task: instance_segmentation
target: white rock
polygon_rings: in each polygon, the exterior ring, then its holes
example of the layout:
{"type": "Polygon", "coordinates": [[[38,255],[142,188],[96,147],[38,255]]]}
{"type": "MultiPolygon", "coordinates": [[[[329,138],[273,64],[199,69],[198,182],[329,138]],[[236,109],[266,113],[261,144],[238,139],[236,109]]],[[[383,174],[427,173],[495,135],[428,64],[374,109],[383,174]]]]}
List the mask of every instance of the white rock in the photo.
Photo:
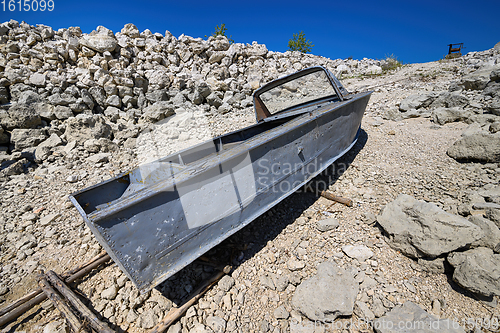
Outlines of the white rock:
{"type": "Polygon", "coordinates": [[[348,256],[351,258],[356,259],[360,261],[364,261],[367,259],[371,258],[374,254],[367,246],[363,245],[347,245],[343,247],[342,248],[343,252],[348,256]]]}
{"type": "Polygon", "coordinates": [[[58,213],[54,213],[45,216],[40,219],[40,225],[45,226],[49,224],[59,217],[61,215],[58,213]]]}

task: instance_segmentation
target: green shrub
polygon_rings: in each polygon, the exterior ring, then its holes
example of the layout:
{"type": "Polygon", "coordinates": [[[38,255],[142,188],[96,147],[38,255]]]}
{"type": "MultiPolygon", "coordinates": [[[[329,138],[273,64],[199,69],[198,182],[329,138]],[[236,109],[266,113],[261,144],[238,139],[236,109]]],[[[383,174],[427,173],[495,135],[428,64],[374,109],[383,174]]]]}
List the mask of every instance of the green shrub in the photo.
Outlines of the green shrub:
{"type": "Polygon", "coordinates": [[[303,31],[301,31],[297,34],[294,33],[292,38],[289,40],[288,45],[290,51],[299,51],[303,53],[306,53],[311,52],[311,49],[314,45],[308,40],[306,40],[305,35],[303,31]]]}
{"type": "Polygon", "coordinates": [[[231,44],[234,43],[234,40],[230,38],[233,36],[229,36],[229,38],[226,34],[227,29],[224,23],[221,23],[220,28],[218,24],[217,26],[216,24],[215,31],[212,35],[214,37],[221,36],[225,36],[231,44]]]}

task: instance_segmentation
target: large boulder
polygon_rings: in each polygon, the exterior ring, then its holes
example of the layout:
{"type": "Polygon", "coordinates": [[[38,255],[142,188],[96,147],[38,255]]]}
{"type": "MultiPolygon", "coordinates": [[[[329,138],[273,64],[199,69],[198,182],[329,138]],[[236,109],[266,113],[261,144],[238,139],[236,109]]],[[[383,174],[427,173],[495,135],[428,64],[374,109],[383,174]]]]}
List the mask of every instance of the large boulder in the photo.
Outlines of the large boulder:
{"type": "Polygon", "coordinates": [[[25,90],[20,96],[18,102],[20,104],[29,105],[41,102],[42,100],[42,98],[36,93],[30,90],[25,90]]]}
{"type": "Polygon", "coordinates": [[[431,108],[440,107],[454,108],[455,107],[463,107],[469,104],[469,102],[468,98],[464,96],[457,92],[450,92],[446,91],[439,94],[439,95],[430,105],[431,108]]]}
{"type": "Polygon", "coordinates": [[[461,83],[465,89],[472,90],[481,90],[485,89],[487,85],[490,80],[490,76],[491,72],[497,69],[499,67],[490,66],[486,66],[479,69],[474,72],[464,76],[461,83]]]}
{"type": "Polygon", "coordinates": [[[500,296],[500,254],[494,254],[492,250],[488,248],[481,247],[463,252],[456,252],[449,254],[447,260],[455,269],[453,275],[453,280],[466,289],[475,293],[488,297],[495,295],[500,296]]]}
{"type": "Polygon", "coordinates": [[[114,51],[118,43],[112,31],[103,27],[98,27],[97,31],[93,31],[88,35],[82,36],[79,40],[80,45],[87,47],[95,51],[102,53],[107,51],[111,52],[114,51]]]}
{"type": "MultiPolygon", "coordinates": [[[[500,97],[500,82],[490,81],[487,85],[485,89],[483,90],[482,94],[487,96],[496,97],[500,97]]],[[[495,79],[497,77],[495,76],[497,72],[500,72],[500,70],[496,70],[498,71],[493,71],[490,77],[492,77],[492,75],[495,79]],[[495,73],[494,75],[492,74],[495,73]]]]}
{"type": "Polygon", "coordinates": [[[96,139],[105,138],[112,139],[112,131],[110,126],[104,122],[103,116],[99,115],[95,115],[91,116],[90,115],[80,114],[75,117],[69,118],[66,122],[66,126],[65,135],[67,142],[76,141],[81,144],[90,139],[96,139]]]}
{"type": "Polygon", "coordinates": [[[469,220],[473,223],[481,228],[484,234],[482,238],[470,244],[474,247],[486,247],[491,249],[498,253],[500,250],[500,230],[494,222],[484,218],[480,216],[472,216],[469,220]]]}
{"type": "Polygon", "coordinates": [[[353,314],[354,303],[359,290],[359,286],[355,279],[352,271],[347,271],[338,267],[333,262],[323,262],[318,267],[316,275],[302,282],[297,288],[292,298],[292,307],[311,320],[329,321],[333,321],[339,316],[347,316],[353,314]],[[342,288],[337,287],[342,285],[342,288]]]}
{"type": "Polygon", "coordinates": [[[14,129],[11,134],[10,142],[15,145],[15,149],[20,150],[27,148],[34,147],[41,143],[47,138],[45,131],[40,129],[14,129]]]}
{"type": "Polygon", "coordinates": [[[174,106],[170,103],[166,101],[159,101],[143,109],[142,119],[147,122],[151,122],[154,123],[164,119],[176,113],[174,111],[174,106]]]}
{"type": "Polygon", "coordinates": [[[32,106],[34,110],[42,119],[50,121],[56,119],[55,108],[53,105],[46,103],[41,102],[43,103],[37,103],[33,105],[32,106]]]}
{"type": "Polygon", "coordinates": [[[401,102],[399,107],[400,111],[405,112],[416,109],[427,107],[438,97],[438,93],[431,93],[422,95],[419,94],[415,95],[411,95],[406,98],[401,102]]]}
{"type": "Polygon", "coordinates": [[[387,241],[390,246],[408,256],[415,258],[429,257],[433,258],[450,252],[468,245],[484,236],[481,228],[462,217],[446,212],[434,204],[418,200],[406,194],[401,194],[392,202],[386,205],[379,215],[377,220],[387,234],[387,241]]]}
{"type": "Polygon", "coordinates": [[[476,133],[476,134],[465,136],[457,141],[447,150],[447,154],[458,161],[481,162],[487,162],[500,163],[500,135],[497,133],[493,134],[481,133],[476,133]]]}
{"type": "Polygon", "coordinates": [[[485,217],[494,223],[499,229],[500,227],[500,209],[488,208],[485,213],[485,217]]]}
{"type": "MultiPolygon", "coordinates": [[[[268,50],[265,44],[258,44],[256,41],[252,42],[252,45],[248,45],[248,43],[246,49],[246,54],[248,57],[255,56],[259,56],[263,57],[267,54],[268,50]]],[[[230,48],[229,47],[229,44],[228,46],[226,49],[230,48]]]]}
{"type": "Polygon", "coordinates": [[[17,104],[10,107],[8,111],[4,111],[0,110],[0,123],[4,128],[8,130],[12,130],[16,128],[21,129],[35,128],[41,124],[41,119],[39,115],[30,107],[26,105],[22,104],[17,104]]]}
{"type": "Polygon", "coordinates": [[[121,29],[121,33],[130,37],[131,38],[139,38],[140,36],[140,32],[138,28],[133,24],[131,23],[127,23],[129,24],[125,24],[124,28],[121,29]]]}
{"type": "Polygon", "coordinates": [[[471,112],[456,107],[452,108],[439,107],[432,111],[433,121],[441,125],[457,121],[463,121],[469,118],[471,112]]]}
{"type": "Polygon", "coordinates": [[[384,316],[374,321],[373,326],[376,333],[387,333],[404,332],[408,333],[412,332],[427,333],[441,332],[444,333],[465,333],[465,330],[459,326],[459,323],[449,319],[439,319],[426,312],[416,304],[408,301],[401,306],[397,306],[384,316]]]}

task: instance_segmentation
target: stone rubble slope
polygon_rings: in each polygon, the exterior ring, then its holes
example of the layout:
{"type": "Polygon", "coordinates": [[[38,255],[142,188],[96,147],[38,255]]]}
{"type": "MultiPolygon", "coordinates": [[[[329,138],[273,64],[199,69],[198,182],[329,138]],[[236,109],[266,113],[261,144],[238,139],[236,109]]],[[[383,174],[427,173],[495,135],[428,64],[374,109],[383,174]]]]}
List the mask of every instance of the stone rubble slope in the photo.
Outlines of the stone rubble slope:
{"type": "MultiPolygon", "coordinates": [[[[134,150],[142,156],[151,156],[150,151],[143,147],[153,145],[147,137],[136,140],[142,132],[153,133],[167,148],[153,155],[161,156],[210,138],[221,133],[220,126],[214,126],[211,118],[231,112],[230,117],[242,117],[245,124],[253,120],[247,114],[252,112],[252,93],[264,83],[309,66],[325,66],[340,74],[355,75],[381,72],[384,61],[367,60],[335,60],[294,52],[283,53],[268,51],[266,46],[255,42],[251,44],[231,43],[224,37],[211,37],[207,40],[182,35],[177,38],[167,31],[164,35],[146,30],[141,33],[133,24],[128,24],[118,33],[101,26],[89,34],[83,34],[78,26],[55,31],[50,27],[42,25],[32,26],[11,20],[0,26],[0,100],[3,105],[0,111],[0,145],[13,145],[14,151],[26,150],[33,155],[33,149],[55,133],[64,144],[75,141],[89,153],[94,153],[98,150],[109,150],[109,144],[96,144],[94,140],[109,139],[121,147],[134,150]],[[175,114],[180,116],[184,121],[173,122],[169,117],[175,114]],[[151,123],[167,119],[164,124],[151,127],[151,123]],[[192,130],[202,128],[202,132],[193,136],[192,130]],[[176,144],[180,141],[188,143],[181,147],[176,144]]],[[[60,154],[62,149],[47,144],[37,155],[42,161],[53,153],[60,154]]],[[[9,174],[15,173],[18,168],[4,171],[9,174]]]]}
{"type": "MultiPolygon", "coordinates": [[[[271,52],[263,44],[231,44],[223,37],[205,39],[139,31],[132,23],[115,33],[103,27],[84,35],[78,27],[58,30],[11,21],[0,24],[0,207],[0,308],[35,288],[37,270],[65,271],[97,255],[102,249],[66,196],[128,170],[150,157],[162,156],[211,137],[255,123],[251,94],[264,83],[308,66],[323,65],[340,77],[349,91],[374,89],[362,126],[363,132],[355,147],[317,180],[326,182],[332,192],[355,200],[352,208],[298,191],[206,255],[218,262],[231,258],[235,270],[205,294],[168,332],[314,332],[315,319],[334,319],[335,329],[317,322],[317,332],[362,330],[373,331],[376,321],[418,320],[443,325],[449,318],[462,326],[452,331],[473,331],[498,321],[498,235],[500,224],[500,166],[490,142],[485,140],[483,152],[456,159],[448,150],[464,138],[477,135],[497,136],[499,115],[496,110],[500,46],[447,61],[406,65],[391,71],[384,60],[335,60],[294,52],[271,52]],[[421,210],[393,207],[404,211],[401,217],[414,226],[397,236],[402,241],[395,247],[381,217],[390,206],[397,206],[401,194],[409,201],[420,203],[421,210]],[[472,231],[439,254],[426,228],[452,229],[455,224],[472,231]],[[426,214],[454,219],[451,227],[443,220],[438,228],[426,214]],[[407,249],[412,259],[393,249],[407,249]],[[337,283],[349,284],[348,289],[336,288],[337,283]],[[473,318],[476,326],[466,324],[473,318]],[[325,286],[316,291],[314,284],[325,286]]],[[[130,332],[146,332],[214,272],[212,267],[194,263],[142,296],[115,264],[107,266],[76,285],[91,307],[115,328],[130,332]]],[[[65,321],[57,317],[49,301],[25,314],[31,318],[10,325],[11,330],[67,331],[65,321]]],[[[436,241],[448,243],[449,234],[436,241]]]]}

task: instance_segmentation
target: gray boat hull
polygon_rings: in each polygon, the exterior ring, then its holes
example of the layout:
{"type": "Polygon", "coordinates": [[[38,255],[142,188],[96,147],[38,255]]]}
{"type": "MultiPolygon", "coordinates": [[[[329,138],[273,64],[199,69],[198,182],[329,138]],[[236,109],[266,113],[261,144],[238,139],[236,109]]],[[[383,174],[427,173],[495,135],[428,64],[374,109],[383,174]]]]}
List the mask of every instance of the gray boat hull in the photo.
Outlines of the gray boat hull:
{"type": "MultiPolygon", "coordinates": [[[[356,142],[364,111],[370,96],[370,92],[355,95],[339,103],[325,105],[313,111],[283,120],[278,125],[231,146],[226,149],[217,144],[224,136],[207,142],[185,152],[184,157],[202,150],[202,158],[186,164],[173,163],[175,156],[167,157],[148,167],[149,180],[134,182],[140,170],[114,178],[71,195],[71,199],[98,240],[112,258],[141,291],[147,291],[165,280],[267,211],[312,179],[349,150],[356,142]]],[[[263,123],[254,126],[267,126],[263,123]]]]}

